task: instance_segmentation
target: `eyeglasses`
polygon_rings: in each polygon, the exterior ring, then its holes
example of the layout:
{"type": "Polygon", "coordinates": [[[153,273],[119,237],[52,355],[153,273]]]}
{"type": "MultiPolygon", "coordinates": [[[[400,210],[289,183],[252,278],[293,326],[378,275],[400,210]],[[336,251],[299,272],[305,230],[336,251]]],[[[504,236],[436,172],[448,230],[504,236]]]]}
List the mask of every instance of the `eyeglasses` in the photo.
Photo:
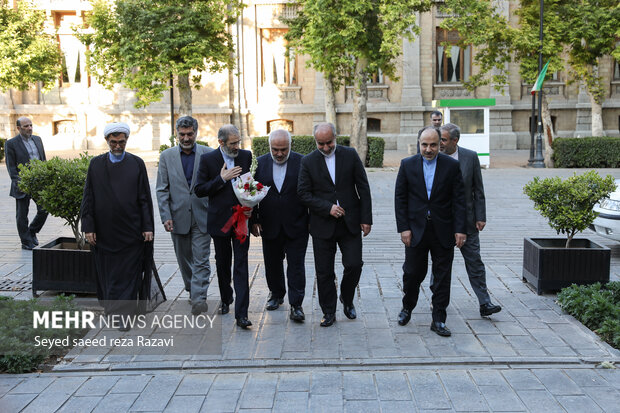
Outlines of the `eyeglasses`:
{"type": "Polygon", "coordinates": [[[127,141],[125,140],[120,140],[118,141],[110,139],[108,142],[109,146],[111,147],[122,146],[120,147],[125,146],[127,141]]]}

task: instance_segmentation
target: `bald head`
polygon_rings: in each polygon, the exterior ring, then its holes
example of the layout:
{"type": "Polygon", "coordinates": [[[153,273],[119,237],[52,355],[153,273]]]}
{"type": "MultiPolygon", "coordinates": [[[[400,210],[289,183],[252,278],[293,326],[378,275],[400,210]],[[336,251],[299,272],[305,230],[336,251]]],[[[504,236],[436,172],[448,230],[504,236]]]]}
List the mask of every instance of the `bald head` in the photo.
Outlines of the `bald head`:
{"type": "Polygon", "coordinates": [[[269,135],[269,143],[271,155],[274,162],[281,165],[287,162],[290,154],[291,144],[291,137],[290,133],[286,130],[282,129],[278,129],[273,131],[269,135]]]}
{"type": "Polygon", "coordinates": [[[336,146],[336,130],[335,126],[331,123],[320,123],[314,126],[313,133],[316,142],[317,148],[324,155],[328,156],[332,154],[335,150],[336,146]]]}
{"type": "Polygon", "coordinates": [[[33,129],[31,120],[27,117],[21,117],[17,119],[16,124],[18,131],[23,138],[28,139],[32,136],[32,131],[33,129]]]}
{"type": "Polygon", "coordinates": [[[422,132],[419,139],[420,151],[422,155],[426,160],[431,161],[436,157],[439,151],[440,139],[440,134],[439,130],[431,126],[432,127],[426,127],[422,132]]]}

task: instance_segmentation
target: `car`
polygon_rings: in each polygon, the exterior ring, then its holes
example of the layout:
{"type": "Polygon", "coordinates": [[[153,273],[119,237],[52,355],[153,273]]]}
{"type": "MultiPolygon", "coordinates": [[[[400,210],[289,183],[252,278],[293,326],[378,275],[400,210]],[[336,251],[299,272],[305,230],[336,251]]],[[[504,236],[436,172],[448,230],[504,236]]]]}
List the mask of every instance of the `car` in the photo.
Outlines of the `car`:
{"type": "Polygon", "coordinates": [[[594,206],[594,211],[600,213],[589,228],[602,236],[618,241],[620,241],[620,179],[615,179],[616,190],[610,194],[609,198],[604,199],[594,206]]]}

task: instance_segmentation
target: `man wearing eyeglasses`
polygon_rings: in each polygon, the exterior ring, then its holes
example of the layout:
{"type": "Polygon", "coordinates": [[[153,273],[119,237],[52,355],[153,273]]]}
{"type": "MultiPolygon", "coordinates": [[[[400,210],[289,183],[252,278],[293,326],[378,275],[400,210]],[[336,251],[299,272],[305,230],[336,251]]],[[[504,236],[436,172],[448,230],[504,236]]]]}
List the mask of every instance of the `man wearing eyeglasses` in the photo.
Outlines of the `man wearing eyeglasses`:
{"type": "MultiPolygon", "coordinates": [[[[94,253],[98,279],[97,294],[108,314],[133,315],[136,309],[129,303],[134,303],[150,278],[152,259],[152,243],[154,235],[154,223],[153,208],[146,168],[143,159],[125,151],[130,129],[126,123],[112,123],[105,126],[104,135],[110,151],[93,158],[90,163],[86,180],[81,210],[82,229],[94,253]]],[[[123,325],[120,330],[128,330],[129,326],[123,325]]]]}
{"type": "MultiPolygon", "coordinates": [[[[196,184],[194,191],[198,197],[209,196],[209,201],[207,221],[207,229],[212,238],[216,254],[216,263],[218,282],[222,304],[220,310],[222,314],[228,313],[230,304],[235,303],[235,317],[237,326],[246,329],[252,325],[248,318],[249,295],[248,272],[248,261],[249,237],[242,243],[235,236],[232,228],[226,232],[221,231],[232,215],[234,206],[240,205],[232,187],[234,181],[241,175],[250,171],[252,156],[250,151],[240,149],[241,139],[239,130],[233,125],[228,124],[221,127],[218,132],[219,149],[202,155],[201,154],[196,184]],[[236,300],[233,299],[233,288],[231,288],[231,277],[233,281],[236,300]],[[231,263],[233,268],[231,275],[231,263]]],[[[251,211],[247,211],[246,216],[251,217],[251,211]]]]}

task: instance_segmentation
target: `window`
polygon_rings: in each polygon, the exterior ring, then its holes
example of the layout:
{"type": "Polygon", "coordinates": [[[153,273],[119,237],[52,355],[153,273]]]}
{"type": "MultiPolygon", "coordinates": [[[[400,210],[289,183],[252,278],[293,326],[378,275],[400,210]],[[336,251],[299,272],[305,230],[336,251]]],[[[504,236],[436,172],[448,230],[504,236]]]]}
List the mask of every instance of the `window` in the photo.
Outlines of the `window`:
{"type": "Polygon", "coordinates": [[[449,31],[445,29],[437,28],[436,48],[437,64],[437,83],[459,83],[468,80],[470,76],[471,66],[471,45],[464,48],[457,46],[459,36],[457,31],[449,31]]]}
{"type": "Polygon", "coordinates": [[[66,86],[77,83],[81,83],[82,79],[87,80],[85,62],[86,62],[85,55],[86,48],[73,34],[73,27],[82,24],[81,17],[76,16],[74,12],[54,12],[54,22],[57,29],[57,38],[62,57],[61,58],[62,70],[60,80],[60,86],[66,86]]]}
{"type": "Polygon", "coordinates": [[[381,69],[377,69],[377,71],[369,75],[367,83],[370,84],[383,84],[384,82],[384,77],[382,72],[381,69]]]}
{"type": "Polygon", "coordinates": [[[267,84],[286,85],[297,85],[296,59],[291,54],[290,58],[285,56],[286,46],[286,41],[284,36],[287,31],[286,29],[260,29],[261,43],[261,80],[263,85],[267,84]]]}
{"type": "Polygon", "coordinates": [[[620,81],[620,63],[618,60],[614,60],[613,79],[613,80],[620,81]]]}
{"type": "Polygon", "coordinates": [[[381,119],[373,118],[367,118],[367,132],[380,132],[381,130],[381,119]]]}

